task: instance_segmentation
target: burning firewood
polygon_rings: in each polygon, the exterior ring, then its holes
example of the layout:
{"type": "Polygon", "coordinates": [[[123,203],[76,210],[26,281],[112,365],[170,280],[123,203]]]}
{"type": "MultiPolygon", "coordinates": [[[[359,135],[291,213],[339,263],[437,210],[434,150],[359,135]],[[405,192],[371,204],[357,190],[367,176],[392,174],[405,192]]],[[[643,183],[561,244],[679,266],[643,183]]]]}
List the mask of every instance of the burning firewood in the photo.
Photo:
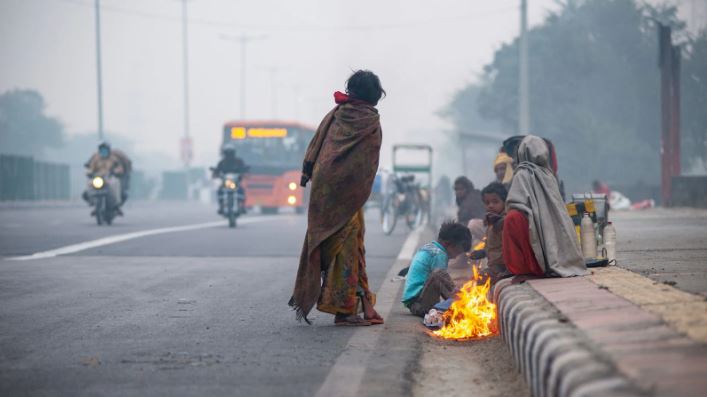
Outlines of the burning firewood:
{"type": "Polygon", "coordinates": [[[478,268],[474,266],[472,279],[463,285],[457,294],[455,300],[450,307],[444,314],[444,325],[441,329],[434,331],[433,335],[446,339],[465,339],[489,336],[497,333],[497,320],[496,305],[488,300],[487,296],[491,286],[491,281],[489,277],[484,278],[478,273],[478,268]]]}

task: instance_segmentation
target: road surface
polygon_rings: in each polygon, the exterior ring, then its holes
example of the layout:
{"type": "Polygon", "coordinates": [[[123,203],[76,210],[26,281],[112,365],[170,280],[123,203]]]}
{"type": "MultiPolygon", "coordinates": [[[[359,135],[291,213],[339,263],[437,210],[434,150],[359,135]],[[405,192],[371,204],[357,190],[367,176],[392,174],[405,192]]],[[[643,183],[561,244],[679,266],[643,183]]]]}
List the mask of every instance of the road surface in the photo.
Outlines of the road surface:
{"type": "MultiPolygon", "coordinates": [[[[306,216],[289,214],[272,217],[247,216],[236,230],[229,229],[212,207],[185,203],[136,203],[125,208],[126,217],[117,219],[112,227],[96,226],[85,206],[7,207],[0,209],[0,357],[0,395],[199,396],[208,395],[313,396],[334,376],[344,380],[344,392],[359,390],[361,395],[424,395],[442,389],[452,376],[458,386],[467,383],[488,395],[524,394],[524,385],[512,367],[505,345],[497,338],[469,346],[437,342],[425,335],[419,321],[396,304],[383,327],[351,328],[333,327],[333,316],[313,312],[314,326],[299,324],[286,304],[290,296],[306,225],[306,216]],[[370,348],[356,363],[361,371],[357,383],[350,380],[345,352],[357,350],[351,343],[370,343],[370,348]],[[56,255],[57,249],[73,247],[68,254],[56,255]],[[171,229],[186,225],[196,225],[191,231],[171,229]],[[140,236],[135,233],[157,230],[159,234],[140,236]],[[447,370],[450,360],[461,373],[447,370]],[[110,239],[116,235],[128,238],[115,242],[110,239]],[[437,357],[420,363],[421,357],[437,357]],[[103,238],[95,245],[84,243],[103,238]]],[[[400,227],[391,237],[381,234],[374,211],[369,211],[367,237],[368,274],[374,291],[382,286],[409,233],[400,227]]],[[[391,284],[392,299],[399,300],[399,284],[391,284]]]]}

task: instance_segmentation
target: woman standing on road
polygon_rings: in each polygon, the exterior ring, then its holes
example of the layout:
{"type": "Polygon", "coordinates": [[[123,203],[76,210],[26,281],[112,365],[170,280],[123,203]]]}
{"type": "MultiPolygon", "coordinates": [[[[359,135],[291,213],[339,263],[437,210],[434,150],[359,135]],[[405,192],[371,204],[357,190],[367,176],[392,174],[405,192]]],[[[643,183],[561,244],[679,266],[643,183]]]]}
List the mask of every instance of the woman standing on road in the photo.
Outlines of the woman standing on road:
{"type": "Polygon", "coordinates": [[[334,95],[336,107],[325,116],[307,150],[304,160],[301,185],[305,186],[308,181],[312,181],[308,218],[308,227],[302,251],[293,294],[289,304],[296,311],[298,320],[304,319],[308,323],[307,315],[316,302],[318,311],[335,314],[335,325],[361,325],[382,324],[383,320],[373,307],[375,303],[375,295],[369,290],[366,269],[364,241],[364,214],[363,207],[370,194],[378,166],[382,135],[378,112],[375,106],[385,93],[377,76],[370,71],[360,70],[352,74],[347,82],[346,94],[337,91],[334,95]],[[360,300],[365,318],[358,317],[360,300]]]}

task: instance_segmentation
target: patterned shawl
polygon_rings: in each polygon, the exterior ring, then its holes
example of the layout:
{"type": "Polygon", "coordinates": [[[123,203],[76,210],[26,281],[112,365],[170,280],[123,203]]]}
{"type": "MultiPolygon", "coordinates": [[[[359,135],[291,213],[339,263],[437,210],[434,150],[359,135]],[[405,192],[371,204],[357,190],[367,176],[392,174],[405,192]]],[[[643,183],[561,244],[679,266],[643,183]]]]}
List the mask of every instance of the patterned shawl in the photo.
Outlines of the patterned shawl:
{"type": "Polygon", "coordinates": [[[373,106],[362,101],[342,97],[337,93],[337,106],[325,116],[309,146],[305,155],[303,170],[303,185],[308,179],[312,181],[308,215],[308,227],[302,251],[293,294],[289,303],[297,313],[297,320],[303,319],[309,323],[306,316],[318,300],[321,290],[321,276],[322,268],[320,248],[322,242],[344,227],[369,198],[378,166],[382,135],[378,112],[373,106]]]}

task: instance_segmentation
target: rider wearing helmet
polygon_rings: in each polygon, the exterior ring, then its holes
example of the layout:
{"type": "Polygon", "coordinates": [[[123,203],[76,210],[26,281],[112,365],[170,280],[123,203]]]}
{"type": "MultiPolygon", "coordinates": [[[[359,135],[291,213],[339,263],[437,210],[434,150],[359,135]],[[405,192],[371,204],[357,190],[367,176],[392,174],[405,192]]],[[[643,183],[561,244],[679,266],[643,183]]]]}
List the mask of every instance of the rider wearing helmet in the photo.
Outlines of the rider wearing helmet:
{"type": "Polygon", "coordinates": [[[246,167],[243,160],[236,156],[236,148],[230,145],[226,145],[222,150],[223,158],[219,162],[213,172],[213,177],[218,177],[220,173],[240,173],[244,171],[246,167]]]}
{"type": "MultiPolygon", "coordinates": [[[[93,154],[89,160],[85,165],[87,169],[87,174],[106,175],[115,175],[120,181],[120,206],[126,201],[130,174],[132,170],[132,165],[131,161],[125,153],[117,149],[113,149],[109,143],[105,141],[99,144],[97,152],[93,154]]],[[[118,207],[118,213],[123,214],[118,207]]]]}
{"type": "MultiPolygon", "coordinates": [[[[214,178],[219,178],[221,174],[230,173],[244,173],[248,168],[242,159],[236,156],[236,150],[234,146],[230,145],[225,145],[222,150],[222,154],[223,158],[218,162],[217,166],[213,169],[212,176],[214,178]]],[[[225,194],[223,186],[220,186],[218,190],[218,200],[219,206],[218,213],[223,215],[224,208],[225,194]]],[[[239,194],[244,198],[245,192],[239,183],[238,190],[239,194]]]]}
{"type": "Polygon", "coordinates": [[[110,174],[115,175],[121,175],[126,171],[123,163],[113,150],[108,142],[102,142],[98,147],[97,152],[92,155],[86,165],[88,172],[96,174],[102,174],[106,175],[110,174]]]}

